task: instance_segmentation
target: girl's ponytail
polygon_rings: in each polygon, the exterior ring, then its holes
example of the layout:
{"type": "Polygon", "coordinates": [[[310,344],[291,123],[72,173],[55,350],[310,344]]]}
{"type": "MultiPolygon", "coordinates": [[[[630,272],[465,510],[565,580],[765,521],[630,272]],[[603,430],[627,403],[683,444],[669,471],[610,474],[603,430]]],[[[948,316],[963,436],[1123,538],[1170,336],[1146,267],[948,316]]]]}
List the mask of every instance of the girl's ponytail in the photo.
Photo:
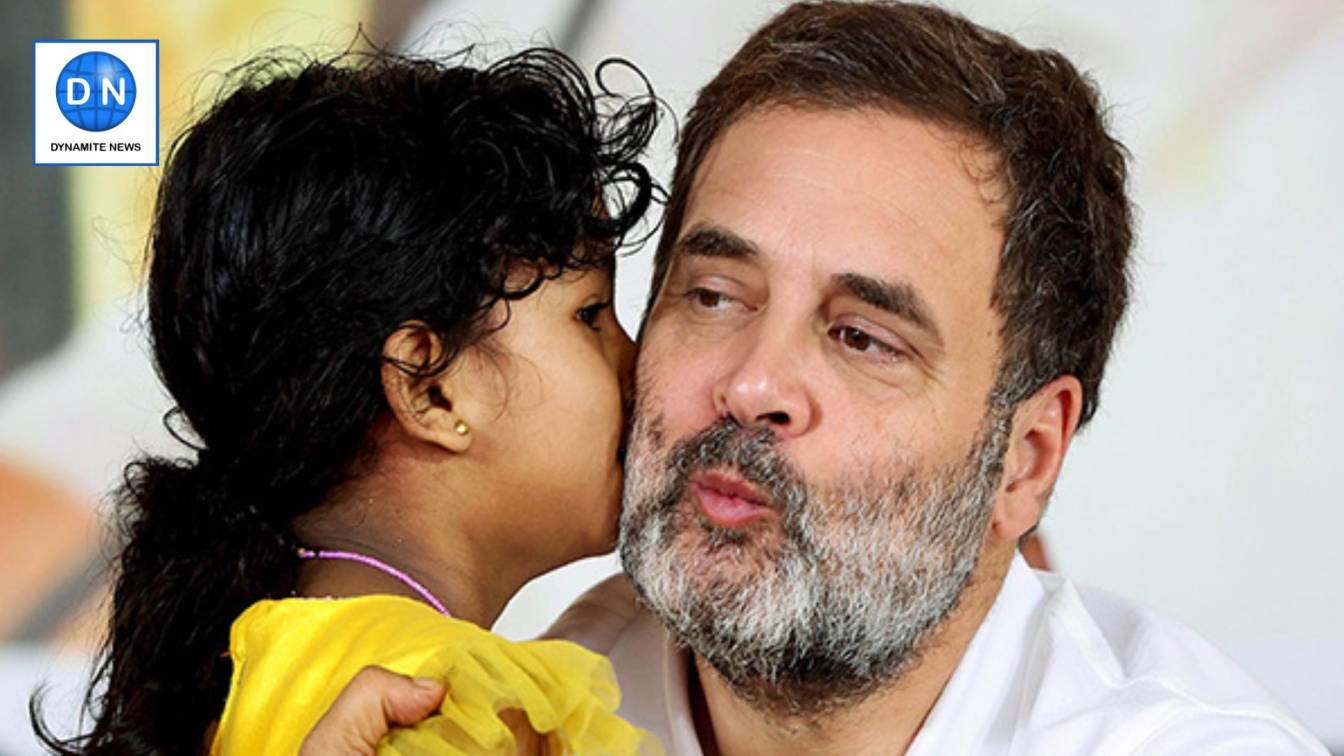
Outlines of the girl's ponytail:
{"type": "Polygon", "coordinates": [[[166,744],[204,744],[201,739],[226,696],[232,667],[227,654],[231,622],[249,605],[286,583],[293,570],[294,556],[281,530],[263,521],[259,507],[237,507],[237,493],[229,485],[226,470],[213,467],[208,451],[199,464],[150,457],[128,465],[125,482],[117,495],[123,549],[115,578],[110,634],[97,676],[105,683],[90,708],[99,712],[95,730],[64,743],[44,732],[46,745],[58,753],[160,753],[166,744]],[[145,712],[174,712],[174,716],[146,719],[145,712]]]}

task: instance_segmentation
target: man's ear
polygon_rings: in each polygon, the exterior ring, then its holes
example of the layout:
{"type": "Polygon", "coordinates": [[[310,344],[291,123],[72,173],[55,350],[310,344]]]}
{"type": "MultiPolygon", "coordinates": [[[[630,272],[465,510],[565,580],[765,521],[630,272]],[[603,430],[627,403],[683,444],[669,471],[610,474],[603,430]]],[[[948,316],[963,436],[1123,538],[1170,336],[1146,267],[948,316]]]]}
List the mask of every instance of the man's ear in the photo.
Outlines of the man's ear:
{"type": "Polygon", "coordinates": [[[1080,418],[1083,395],[1081,384],[1074,376],[1065,375],[1055,379],[1020,404],[1015,412],[1009,445],[1005,455],[999,499],[993,513],[992,526],[995,537],[1015,542],[1038,523],[1056,483],[1060,469],[1080,418]]]}
{"type": "Polygon", "coordinates": [[[395,420],[405,433],[411,437],[456,453],[465,452],[472,444],[473,431],[470,418],[464,416],[467,405],[455,380],[456,364],[438,374],[429,376],[416,376],[417,369],[441,359],[445,348],[438,334],[423,324],[409,322],[389,336],[384,343],[381,379],[385,396],[395,420]]]}

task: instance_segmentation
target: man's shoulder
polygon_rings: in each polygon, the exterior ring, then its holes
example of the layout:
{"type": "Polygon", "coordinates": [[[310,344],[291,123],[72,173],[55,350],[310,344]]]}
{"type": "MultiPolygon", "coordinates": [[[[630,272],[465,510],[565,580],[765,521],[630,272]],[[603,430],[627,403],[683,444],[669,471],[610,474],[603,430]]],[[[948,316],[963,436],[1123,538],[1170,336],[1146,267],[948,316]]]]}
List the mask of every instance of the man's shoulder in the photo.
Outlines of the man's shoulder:
{"type": "Polygon", "coordinates": [[[1133,599],[1047,573],[1038,573],[1046,593],[1044,624],[1057,644],[1075,649],[1084,664],[1111,689],[1120,684],[1161,687],[1190,700],[1226,701],[1242,700],[1273,705],[1274,698],[1229,657],[1193,629],[1166,614],[1133,599]]]}
{"type": "Polygon", "coordinates": [[[634,587],[622,572],[596,583],[571,604],[541,637],[569,640],[600,654],[608,655],[633,623],[643,615],[634,587]]]}
{"type": "Polygon", "coordinates": [[[1259,683],[1210,642],[1180,622],[1137,601],[1041,572],[1038,576],[1045,593],[1040,630],[1034,641],[1037,673],[1028,693],[1028,716],[1036,722],[1026,731],[1040,733],[1074,725],[1103,734],[1103,740],[1127,753],[1166,754],[1201,752],[1216,745],[1228,753],[1326,753],[1315,739],[1259,683]]]}

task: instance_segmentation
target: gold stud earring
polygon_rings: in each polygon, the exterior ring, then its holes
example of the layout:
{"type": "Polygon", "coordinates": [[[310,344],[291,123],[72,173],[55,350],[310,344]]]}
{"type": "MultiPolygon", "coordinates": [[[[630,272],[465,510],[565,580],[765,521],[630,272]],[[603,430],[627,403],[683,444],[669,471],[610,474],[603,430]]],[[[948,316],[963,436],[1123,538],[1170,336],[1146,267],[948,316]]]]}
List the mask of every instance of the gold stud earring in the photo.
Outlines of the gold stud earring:
{"type": "Polygon", "coordinates": [[[457,434],[464,436],[469,433],[470,429],[467,423],[462,420],[460,420],[455,423],[454,429],[457,434]]]}

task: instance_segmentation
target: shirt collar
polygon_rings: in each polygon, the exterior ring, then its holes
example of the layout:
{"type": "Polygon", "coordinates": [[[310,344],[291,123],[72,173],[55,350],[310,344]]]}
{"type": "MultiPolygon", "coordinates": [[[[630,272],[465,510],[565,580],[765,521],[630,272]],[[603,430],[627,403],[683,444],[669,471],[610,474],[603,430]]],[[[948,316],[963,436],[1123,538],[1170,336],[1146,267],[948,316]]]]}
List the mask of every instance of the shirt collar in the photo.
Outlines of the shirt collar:
{"type": "Polygon", "coordinates": [[[1012,736],[1012,722],[1002,722],[998,714],[1019,697],[1030,655],[1026,652],[1040,619],[1045,593],[1039,579],[1020,553],[1015,553],[998,595],[973,637],[956,669],[907,752],[907,756],[929,756],[947,753],[979,753],[994,750],[993,745],[1012,736]]]}

